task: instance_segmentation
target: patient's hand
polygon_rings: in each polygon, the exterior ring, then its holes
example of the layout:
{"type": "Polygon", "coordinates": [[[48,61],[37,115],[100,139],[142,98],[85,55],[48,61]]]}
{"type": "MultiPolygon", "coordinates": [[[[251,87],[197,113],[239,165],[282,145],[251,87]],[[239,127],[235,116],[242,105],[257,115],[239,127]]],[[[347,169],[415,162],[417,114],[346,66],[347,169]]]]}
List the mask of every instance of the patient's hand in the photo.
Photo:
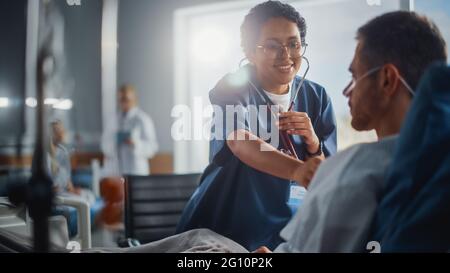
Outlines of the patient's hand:
{"type": "Polygon", "coordinates": [[[272,251],[266,247],[265,246],[261,246],[261,247],[251,253],[261,254],[266,253],[272,253],[272,251]]]}
{"type": "Polygon", "coordinates": [[[320,164],[322,163],[323,159],[322,157],[314,157],[308,159],[302,164],[299,166],[294,176],[295,176],[295,181],[300,185],[306,188],[308,188],[309,185],[312,179],[320,164]]]}

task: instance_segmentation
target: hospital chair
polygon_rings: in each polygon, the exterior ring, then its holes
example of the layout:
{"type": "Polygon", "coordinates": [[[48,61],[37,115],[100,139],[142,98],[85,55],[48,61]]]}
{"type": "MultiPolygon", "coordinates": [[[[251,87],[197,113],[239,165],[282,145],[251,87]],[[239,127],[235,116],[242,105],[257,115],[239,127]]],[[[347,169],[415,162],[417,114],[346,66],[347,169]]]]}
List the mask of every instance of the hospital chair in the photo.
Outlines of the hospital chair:
{"type": "MultiPolygon", "coordinates": [[[[72,170],[72,182],[74,187],[84,189],[90,191],[94,194],[95,198],[95,202],[91,203],[89,208],[90,212],[90,222],[93,229],[97,228],[96,227],[96,220],[104,207],[104,199],[100,196],[98,188],[99,188],[99,180],[94,171],[94,169],[88,168],[82,169],[76,169],[72,170]]],[[[75,208],[78,207],[78,210],[70,210],[70,217],[71,221],[67,224],[69,225],[70,234],[76,233],[80,231],[78,220],[78,214],[84,209],[78,206],[72,205],[71,207],[75,208]]],[[[85,221],[83,218],[81,221],[85,221]]],[[[81,227],[85,227],[83,224],[81,227]]]]}
{"type": "MultiPolygon", "coordinates": [[[[126,242],[130,242],[130,240],[136,240],[140,243],[146,243],[154,241],[174,235],[180,217],[187,202],[197,187],[200,180],[201,174],[186,174],[184,175],[161,175],[139,176],[129,176],[125,177],[125,230],[126,242]]],[[[124,246],[128,246],[122,242],[118,245],[124,246]]]]}

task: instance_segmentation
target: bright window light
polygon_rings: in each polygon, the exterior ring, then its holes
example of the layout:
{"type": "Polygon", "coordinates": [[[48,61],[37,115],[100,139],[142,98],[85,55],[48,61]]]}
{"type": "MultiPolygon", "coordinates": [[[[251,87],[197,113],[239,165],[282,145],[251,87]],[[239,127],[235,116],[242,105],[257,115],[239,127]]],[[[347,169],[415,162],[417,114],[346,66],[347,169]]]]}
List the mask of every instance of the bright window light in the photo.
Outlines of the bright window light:
{"type": "Polygon", "coordinates": [[[195,32],[191,40],[190,49],[192,54],[193,60],[197,60],[206,63],[214,63],[222,61],[223,59],[227,57],[227,53],[229,53],[230,47],[230,41],[228,37],[227,32],[219,27],[212,27],[210,26],[195,32]]]}
{"type": "MultiPolygon", "coordinates": [[[[69,110],[73,108],[73,101],[70,99],[63,99],[51,98],[47,98],[44,100],[44,104],[47,105],[52,106],[53,109],[64,110],[69,110]]],[[[36,98],[32,97],[30,97],[26,99],[25,104],[29,107],[34,108],[37,106],[37,102],[36,98]]]]}
{"type": "Polygon", "coordinates": [[[4,97],[0,97],[0,108],[7,108],[9,105],[9,98],[4,97]]]}
{"type": "Polygon", "coordinates": [[[28,107],[35,108],[37,105],[37,100],[34,98],[31,97],[27,98],[25,102],[28,107]]]}
{"type": "Polygon", "coordinates": [[[64,100],[60,100],[56,103],[53,106],[54,109],[64,110],[68,110],[72,109],[73,105],[73,104],[72,100],[68,99],[62,99],[64,100]]]}
{"type": "Polygon", "coordinates": [[[47,105],[53,105],[59,102],[59,100],[55,98],[47,98],[44,100],[44,104],[47,105]]]}

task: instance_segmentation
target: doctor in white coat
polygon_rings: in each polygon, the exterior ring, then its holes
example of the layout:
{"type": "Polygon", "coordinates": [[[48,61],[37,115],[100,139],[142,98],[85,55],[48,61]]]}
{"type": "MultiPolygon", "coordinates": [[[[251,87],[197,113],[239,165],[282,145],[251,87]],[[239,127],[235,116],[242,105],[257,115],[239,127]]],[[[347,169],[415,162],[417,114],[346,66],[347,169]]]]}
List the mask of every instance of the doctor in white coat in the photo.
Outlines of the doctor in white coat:
{"type": "Polygon", "coordinates": [[[119,111],[116,119],[112,119],[111,123],[106,126],[107,129],[103,133],[101,147],[105,157],[104,176],[119,175],[149,175],[150,171],[149,160],[158,150],[158,145],[153,122],[151,117],[137,107],[137,98],[135,88],[129,85],[123,85],[118,92],[118,99],[119,111]]]}

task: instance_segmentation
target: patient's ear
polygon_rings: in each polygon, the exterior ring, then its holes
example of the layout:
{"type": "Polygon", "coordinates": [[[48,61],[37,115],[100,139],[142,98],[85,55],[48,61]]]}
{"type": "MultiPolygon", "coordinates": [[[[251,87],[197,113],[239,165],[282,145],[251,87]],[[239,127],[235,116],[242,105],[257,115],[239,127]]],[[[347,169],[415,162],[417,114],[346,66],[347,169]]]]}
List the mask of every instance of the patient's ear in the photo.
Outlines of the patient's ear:
{"type": "Polygon", "coordinates": [[[400,82],[399,77],[400,76],[399,71],[395,65],[391,64],[387,64],[382,67],[380,75],[380,82],[382,90],[385,96],[391,97],[391,96],[395,95],[398,90],[400,82]]]}

